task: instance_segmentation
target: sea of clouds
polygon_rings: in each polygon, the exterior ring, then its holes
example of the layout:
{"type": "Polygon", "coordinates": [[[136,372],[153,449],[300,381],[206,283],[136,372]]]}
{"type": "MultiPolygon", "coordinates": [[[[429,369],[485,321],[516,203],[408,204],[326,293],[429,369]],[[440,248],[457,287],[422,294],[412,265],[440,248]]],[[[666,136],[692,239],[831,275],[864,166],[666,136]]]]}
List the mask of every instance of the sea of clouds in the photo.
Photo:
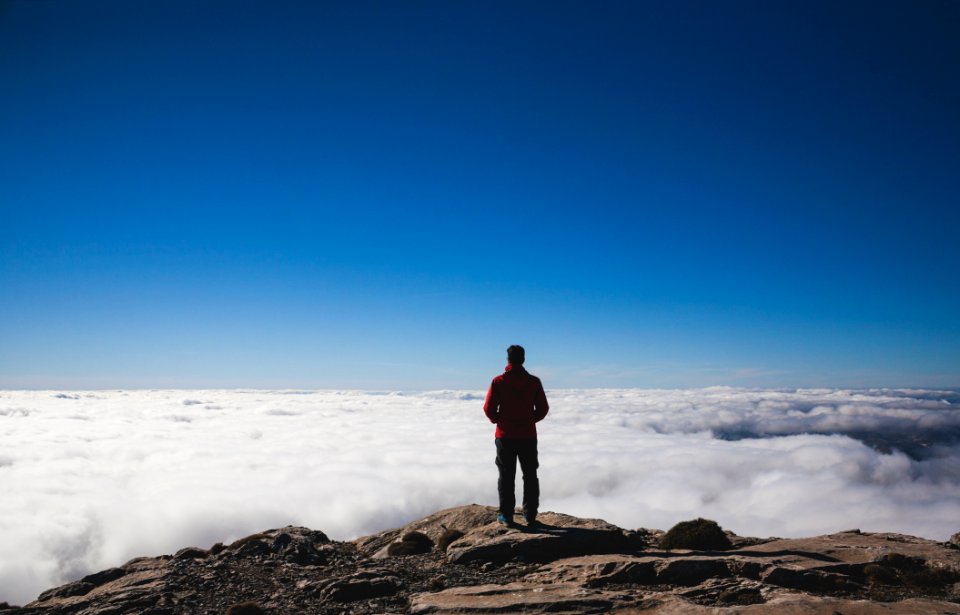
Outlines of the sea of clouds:
{"type": "MultiPolygon", "coordinates": [[[[292,523],[322,530],[335,539],[348,539],[399,525],[442,508],[470,503],[496,504],[493,428],[481,413],[484,391],[441,391],[414,393],[349,391],[167,390],[102,392],[0,391],[0,602],[27,603],[42,590],[141,555],[169,554],[185,546],[205,546],[292,523]]],[[[552,410],[540,427],[542,509],[605,519],[623,527],[668,528],[679,521],[703,515],[744,536],[811,536],[851,528],[908,533],[942,541],[960,529],[960,395],[953,391],[889,390],[754,390],[713,388],[689,390],[548,390],[552,410]]]]}

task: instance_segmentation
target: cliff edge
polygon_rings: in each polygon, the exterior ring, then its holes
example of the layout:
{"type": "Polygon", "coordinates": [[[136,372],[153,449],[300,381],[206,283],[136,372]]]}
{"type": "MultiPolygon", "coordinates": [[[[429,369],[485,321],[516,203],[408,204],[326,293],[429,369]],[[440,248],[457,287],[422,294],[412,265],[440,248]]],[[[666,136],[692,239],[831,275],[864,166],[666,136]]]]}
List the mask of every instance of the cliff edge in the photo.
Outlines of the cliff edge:
{"type": "Polygon", "coordinates": [[[19,608],[0,603],[0,615],[76,614],[81,615],[276,614],[317,613],[596,613],[852,615],[875,613],[960,615],[960,533],[945,543],[897,534],[848,531],[806,539],[740,538],[701,519],[678,529],[714,531],[713,541],[703,542],[705,534],[689,533],[687,548],[678,548],[676,527],[668,539],[662,530],[627,530],[598,519],[584,519],[558,513],[541,513],[539,525],[508,527],[497,524],[495,508],[471,505],[441,511],[402,527],[346,542],[333,542],[322,532],[300,527],[274,529],[206,549],[188,547],[172,555],[137,559],[42,593],[36,601],[19,608]]]}

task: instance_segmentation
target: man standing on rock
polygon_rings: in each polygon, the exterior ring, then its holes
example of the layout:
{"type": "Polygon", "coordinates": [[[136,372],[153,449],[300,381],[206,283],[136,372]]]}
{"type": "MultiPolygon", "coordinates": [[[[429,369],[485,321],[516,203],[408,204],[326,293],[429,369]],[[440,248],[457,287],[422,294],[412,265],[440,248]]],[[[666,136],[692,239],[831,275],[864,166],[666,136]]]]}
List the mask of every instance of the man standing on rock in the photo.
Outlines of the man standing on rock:
{"type": "Polygon", "coordinates": [[[541,380],[524,369],[525,352],[523,346],[511,345],[507,350],[508,363],[503,374],[496,376],[491,383],[484,405],[484,413],[491,422],[497,425],[495,434],[496,462],[499,472],[498,486],[499,498],[499,522],[508,525],[514,525],[516,463],[519,458],[523,479],[523,512],[528,525],[535,524],[539,503],[539,484],[537,476],[538,460],[536,423],[545,417],[549,408],[541,380]]]}

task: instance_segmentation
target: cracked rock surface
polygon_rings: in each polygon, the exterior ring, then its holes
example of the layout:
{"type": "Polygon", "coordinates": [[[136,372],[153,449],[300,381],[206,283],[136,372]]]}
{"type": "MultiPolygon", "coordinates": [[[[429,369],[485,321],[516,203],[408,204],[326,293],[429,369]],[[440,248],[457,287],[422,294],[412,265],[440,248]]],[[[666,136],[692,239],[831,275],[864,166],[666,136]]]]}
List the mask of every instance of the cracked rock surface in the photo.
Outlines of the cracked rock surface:
{"type": "Polygon", "coordinates": [[[206,549],[187,547],[172,555],[139,558],[43,592],[36,601],[19,608],[0,603],[0,615],[126,615],[223,614],[233,603],[254,602],[266,613],[603,613],[848,615],[875,613],[960,615],[960,553],[956,535],[946,544],[905,535],[852,531],[796,540],[746,538],[728,534],[733,547],[722,551],[663,550],[657,547],[662,530],[627,530],[598,519],[584,519],[558,513],[542,513],[536,527],[498,525],[495,508],[471,505],[443,510],[404,526],[352,541],[332,542],[322,532],[300,527],[274,529],[206,549]]]}

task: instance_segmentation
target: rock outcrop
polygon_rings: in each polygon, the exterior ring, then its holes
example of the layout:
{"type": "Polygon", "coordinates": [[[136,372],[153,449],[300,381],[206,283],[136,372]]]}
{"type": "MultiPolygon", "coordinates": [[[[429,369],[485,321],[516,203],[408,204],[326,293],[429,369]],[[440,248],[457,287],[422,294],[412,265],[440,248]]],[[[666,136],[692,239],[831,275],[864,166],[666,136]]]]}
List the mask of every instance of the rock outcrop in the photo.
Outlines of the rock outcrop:
{"type": "Polygon", "coordinates": [[[234,613],[449,613],[555,613],[768,614],[853,615],[871,613],[960,614],[960,552],[954,541],[943,543],[897,534],[868,534],[857,530],[804,539],[750,539],[726,533],[727,540],[713,540],[724,549],[702,550],[662,549],[660,530],[625,530],[598,519],[582,519],[557,513],[543,513],[537,526],[504,527],[496,522],[495,508],[472,505],[445,510],[398,528],[348,542],[332,542],[321,532],[295,527],[270,530],[208,549],[188,547],[172,555],[138,559],[47,591],[23,608],[0,604],[0,615],[125,615],[224,614],[232,605],[234,613]]]}

